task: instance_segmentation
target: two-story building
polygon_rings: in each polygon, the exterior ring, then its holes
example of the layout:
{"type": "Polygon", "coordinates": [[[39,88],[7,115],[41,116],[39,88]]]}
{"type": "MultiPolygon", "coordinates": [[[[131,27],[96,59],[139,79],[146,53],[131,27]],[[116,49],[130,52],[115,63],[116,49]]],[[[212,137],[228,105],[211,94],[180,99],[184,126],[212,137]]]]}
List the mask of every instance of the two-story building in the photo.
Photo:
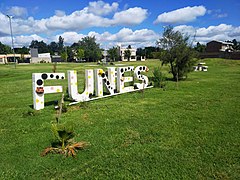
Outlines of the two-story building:
{"type": "Polygon", "coordinates": [[[129,50],[131,53],[129,60],[130,61],[136,61],[137,59],[137,58],[136,54],[137,50],[133,48],[129,49],[130,48],[123,48],[119,46],[119,50],[120,56],[122,61],[128,61],[128,57],[125,55],[125,51],[129,50]]]}
{"type": "Polygon", "coordinates": [[[220,41],[210,41],[209,43],[208,41],[206,48],[206,52],[231,52],[233,51],[233,43],[226,42],[220,41]]]}

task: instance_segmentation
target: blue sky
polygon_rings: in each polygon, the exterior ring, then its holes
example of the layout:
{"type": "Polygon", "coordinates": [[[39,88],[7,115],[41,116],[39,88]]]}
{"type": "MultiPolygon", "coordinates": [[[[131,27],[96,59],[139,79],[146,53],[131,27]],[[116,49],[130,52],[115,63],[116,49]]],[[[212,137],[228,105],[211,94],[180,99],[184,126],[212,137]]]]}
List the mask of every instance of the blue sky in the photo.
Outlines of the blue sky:
{"type": "Polygon", "coordinates": [[[163,31],[163,27],[167,25],[172,25],[174,29],[195,37],[195,42],[205,43],[212,40],[218,40],[222,41],[236,39],[240,42],[240,0],[234,0],[178,0],[173,1],[169,0],[120,0],[112,1],[108,0],[102,1],[95,1],[73,0],[69,1],[59,0],[43,0],[39,1],[13,0],[2,0],[0,3],[0,42],[11,45],[9,23],[9,19],[5,16],[6,14],[14,16],[12,23],[15,46],[28,46],[32,40],[42,40],[49,44],[52,41],[56,41],[60,35],[64,38],[66,45],[69,45],[85,36],[94,36],[104,49],[119,44],[126,46],[130,44],[134,47],[141,47],[155,45],[156,40],[161,37],[163,31]]]}

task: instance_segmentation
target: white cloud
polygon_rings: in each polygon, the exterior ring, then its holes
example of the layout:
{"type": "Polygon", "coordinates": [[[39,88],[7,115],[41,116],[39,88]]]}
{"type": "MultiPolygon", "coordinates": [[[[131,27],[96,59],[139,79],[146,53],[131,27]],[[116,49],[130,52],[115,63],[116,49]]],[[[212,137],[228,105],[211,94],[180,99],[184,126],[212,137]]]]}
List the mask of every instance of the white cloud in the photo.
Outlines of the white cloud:
{"type": "Polygon", "coordinates": [[[61,17],[57,16],[53,16],[47,19],[45,19],[46,23],[45,24],[46,28],[52,30],[52,31],[57,30],[80,30],[85,29],[91,27],[101,27],[108,26],[110,25],[110,21],[109,19],[94,15],[95,14],[87,13],[86,10],[82,10],[80,11],[76,11],[69,15],[63,16],[61,17]]]}
{"type": "Polygon", "coordinates": [[[55,15],[59,17],[62,17],[66,15],[64,11],[60,10],[55,10],[55,15]]]}
{"type": "Polygon", "coordinates": [[[14,7],[11,7],[7,10],[7,14],[11,15],[18,18],[22,18],[26,17],[28,13],[26,8],[17,6],[12,6],[14,7]]]}
{"type": "Polygon", "coordinates": [[[228,14],[226,13],[221,13],[223,14],[218,14],[217,17],[219,18],[223,18],[228,16],[228,14]]]}
{"type": "Polygon", "coordinates": [[[115,24],[130,25],[134,25],[139,24],[144,21],[147,17],[148,13],[146,9],[143,9],[139,7],[134,7],[136,8],[130,8],[124,11],[115,13],[113,19],[113,25],[115,24]]]}
{"type": "MultiPolygon", "coordinates": [[[[111,5],[102,1],[95,2],[90,2],[88,7],[83,8],[82,10],[75,11],[67,16],[64,11],[58,10],[55,11],[55,15],[44,19],[37,20],[32,17],[28,17],[27,19],[15,18],[12,21],[12,27],[14,35],[25,35],[34,33],[38,34],[42,33],[46,33],[50,34],[54,32],[62,30],[71,31],[77,31],[85,29],[92,27],[104,27],[115,26],[136,25],[142,23],[147,17],[147,10],[137,7],[131,8],[118,12],[115,12],[118,9],[118,3],[112,3],[111,5]],[[106,15],[113,12],[116,13],[110,17],[106,18],[101,15],[106,15]],[[95,8],[95,11],[92,9],[95,8]]],[[[3,35],[9,34],[9,24],[8,20],[5,15],[0,12],[0,20],[1,24],[0,31],[0,36],[5,36],[3,35]]],[[[24,13],[19,13],[19,16],[23,14],[24,13]]]]}
{"type": "Polygon", "coordinates": [[[117,11],[119,4],[115,2],[111,3],[113,4],[111,5],[108,3],[106,3],[102,1],[96,1],[92,2],[89,2],[89,6],[87,8],[88,12],[91,13],[95,14],[96,15],[102,16],[107,15],[113,12],[117,11]]]}
{"type": "MultiPolygon", "coordinates": [[[[59,36],[62,36],[66,45],[70,45],[75,42],[77,42],[86,36],[95,36],[98,44],[99,42],[102,48],[108,48],[114,46],[118,44],[122,44],[124,46],[131,45],[135,47],[155,46],[156,40],[160,39],[160,35],[152,30],[148,29],[141,29],[133,31],[132,29],[128,28],[121,28],[118,32],[114,33],[106,32],[100,34],[100,33],[93,31],[86,34],[83,34],[72,31],[62,33],[46,38],[40,36],[36,34],[28,35],[22,36],[24,35],[16,36],[14,38],[14,42],[16,47],[21,46],[29,46],[32,40],[36,40],[40,41],[42,40],[47,43],[53,41],[57,42],[59,36]]],[[[174,30],[177,30],[188,35],[192,38],[195,36],[194,42],[206,43],[212,40],[218,40],[222,41],[236,39],[240,42],[240,26],[236,27],[231,25],[223,24],[217,25],[219,26],[199,27],[198,28],[191,26],[183,25],[174,27],[174,30]]],[[[5,37],[0,37],[0,41],[5,44],[11,45],[11,39],[9,35],[5,37]]]]}
{"type": "Polygon", "coordinates": [[[2,33],[3,36],[9,34],[10,34],[9,25],[9,20],[4,14],[0,13],[0,27],[1,25],[0,32],[0,36],[2,33]]]}
{"type": "Polygon", "coordinates": [[[116,40],[119,42],[142,42],[153,41],[155,42],[159,37],[159,35],[153,31],[148,29],[144,29],[133,31],[131,29],[127,28],[123,28],[117,33],[116,34],[116,40]]]}
{"type": "Polygon", "coordinates": [[[23,35],[15,37],[15,46],[17,47],[21,47],[22,43],[23,44],[28,47],[30,44],[32,40],[44,41],[44,42],[48,43],[48,39],[46,39],[35,34],[28,36],[23,36],[23,35]]]}
{"type": "Polygon", "coordinates": [[[210,26],[206,28],[205,27],[199,28],[195,28],[192,26],[180,25],[182,26],[177,26],[173,29],[184,33],[192,37],[192,39],[195,35],[195,41],[197,42],[206,43],[212,40],[226,41],[227,40],[238,39],[236,40],[240,41],[240,26],[236,27],[235,27],[231,25],[223,24],[219,24],[221,25],[214,26],[210,26]]]}
{"type": "MultiPolygon", "coordinates": [[[[240,26],[238,27],[233,29],[229,34],[229,36],[235,38],[233,37],[240,37],[240,26]]],[[[240,39],[240,38],[239,38],[239,39],[240,39]]]]}
{"type": "Polygon", "coordinates": [[[128,28],[123,28],[118,32],[114,34],[107,32],[100,34],[94,31],[92,31],[85,35],[83,34],[78,34],[75,32],[68,32],[55,36],[55,41],[57,41],[58,37],[61,36],[64,38],[65,43],[70,44],[77,42],[82,38],[86,36],[94,36],[96,37],[96,41],[102,45],[102,48],[110,47],[114,45],[116,45],[120,43],[124,45],[129,45],[129,44],[137,46],[141,46],[144,44],[148,44],[155,45],[156,40],[160,37],[158,34],[151,30],[147,29],[142,29],[134,31],[128,28]]]}
{"type": "MultiPolygon", "coordinates": [[[[46,39],[35,34],[31,34],[33,35],[28,35],[24,36],[22,35],[14,37],[14,47],[20,47],[24,46],[28,47],[30,44],[32,40],[44,41],[44,42],[48,43],[48,39],[46,39]]],[[[9,36],[7,37],[0,37],[0,42],[1,42],[10,46],[11,46],[11,37],[9,36]]]]}
{"type": "MultiPolygon", "coordinates": [[[[23,46],[29,46],[32,40],[36,40],[40,41],[42,40],[48,44],[53,41],[57,42],[60,35],[61,36],[65,39],[64,40],[65,45],[70,45],[80,40],[84,37],[89,36],[94,36],[96,37],[96,41],[100,44],[102,48],[108,48],[116,45],[120,43],[121,44],[125,46],[129,45],[130,44],[133,46],[137,47],[142,46],[154,46],[156,42],[156,40],[160,38],[159,34],[158,34],[151,30],[147,29],[142,29],[134,31],[132,29],[126,28],[122,28],[121,30],[114,34],[107,32],[100,34],[94,31],[89,32],[88,34],[84,34],[73,32],[66,32],[53,36],[52,36],[47,39],[37,35],[36,34],[23,36],[22,35],[18,36],[15,36],[14,41],[16,47],[23,46]]],[[[0,41],[4,43],[5,44],[11,45],[11,40],[10,36],[6,37],[0,37],[0,41]]]]}
{"type": "Polygon", "coordinates": [[[175,32],[176,31],[179,31],[185,34],[186,35],[194,36],[195,32],[196,34],[196,29],[192,26],[182,25],[181,25],[174,27],[175,32]]]}
{"type": "MultiPolygon", "coordinates": [[[[41,33],[48,32],[48,30],[46,26],[45,27],[46,20],[42,19],[43,20],[36,20],[32,17],[28,17],[27,19],[23,19],[15,18],[12,19],[12,27],[13,35],[22,35],[36,33],[41,33]]],[[[4,14],[0,13],[0,27],[1,25],[0,31],[0,35],[3,34],[3,35],[10,34],[9,24],[9,20],[4,14]]]]}
{"type": "Polygon", "coordinates": [[[59,34],[57,35],[52,38],[51,37],[51,41],[53,41],[57,42],[60,35],[61,36],[65,39],[64,40],[65,44],[71,45],[72,44],[75,42],[77,42],[83,38],[84,37],[86,36],[83,34],[79,34],[75,32],[65,32],[61,34],[59,34]]]}
{"type": "Polygon", "coordinates": [[[235,28],[231,25],[223,24],[221,24],[217,26],[210,26],[207,28],[201,28],[197,29],[197,36],[201,37],[206,36],[213,36],[217,34],[228,34],[235,28]]]}
{"type": "MultiPolygon", "coordinates": [[[[111,5],[102,1],[95,2],[90,2],[88,6],[80,10],[75,11],[68,15],[66,15],[64,11],[59,10],[55,10],[55,15],[47,18],[37,20],[32,17],[28,17],[27,19],[15,18],[12,21],[12,27],[14,35],[22,35],[34,33],[38,34],[43,33],[53,34],[55,32],[63,30],[72,31],[77,31],[93,27],[124,26],[136,25],[142,23],[146,19],[148,14],[146,9],[144,9],[137,7],[127,9],[122,11],[116,12],[118,8],[118,3],[114,2],[111,5]],[[115,12],[112,16],[105,17],[103,16],[115,12]]],[[[0,25],[1,27],[0,32],[0,36],[5,36],[3,35],[9,34],[9,24],[8,19],[5,15],[0,12],[0,25]]],[[[26,9],[22,9],[18,7],[18,15],[23,15],[26,9]]],[[[17,10],[15,10],[15,14],[17,14],[17,10]]]]}
{"type": "Polygon", "coordinates": [[[147,11],[148,10],[136,7],[135,8],[131,8],[127,10],[119,12],[116,12],[113,17],[113,19],[105,18],[88,12],[88,8],[84,8],[84,9],[80,11],[76,11],[69,15],[64,16],[60,17],[55,15],[47,19],[45,19],[46,23],[45,25],[47,29],[56,30],[54,29],[71,30],[80,30],[85,29],[91,27],[107,27],[117,25],[134,25],[139,24],[144,20],[146,19],[147,15],[147,11]]]}
{"type": "Polygon", "coordinates": [[[228,16],[228,14],[224,12],[220,9],[214,9],[212,10],[208,10],[207,13],[212,15],[212,17],[217,18],[224,18],[228,16]]]}
{"type": "Polygon", "coordinates": [[[161,23],[172,24],[181,23],[185,23],[190,22],[196,20],[197,17],[205,15],[206,11],[207,11],[205,7],[203,6],[195,6],[193,7],[187,7],[179,9],[169,12],[165,12],[162,14],[160,14],[154,22],[156,24],[161,23]]]}

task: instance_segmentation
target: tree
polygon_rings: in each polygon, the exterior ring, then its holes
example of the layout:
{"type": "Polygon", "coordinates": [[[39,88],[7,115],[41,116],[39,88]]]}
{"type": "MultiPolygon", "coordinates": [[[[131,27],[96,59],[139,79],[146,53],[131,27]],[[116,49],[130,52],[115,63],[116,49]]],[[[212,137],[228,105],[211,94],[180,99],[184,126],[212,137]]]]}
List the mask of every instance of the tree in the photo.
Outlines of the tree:
{"type": "Polygon", "coordinates": [[[75,49],[79,48],[80,44],[79,46],[79,43],[74,42],[70,47],[72,48],[70,49],[75,49]]]}
{"type": "Polygon", "coordinates": [[[128,45],[128,49],[132,49],[131,45],[128,45]]]}
{"type": "Polygon", "coordinates": [[[155,58],[153,56],[153,52],[155,52],[159,51],[159,48],[151,46],[147,47],[145,47],[145,51],[144,49],[146,56],[146,58],[150,58],[148,59],[155,58]]]}
{"type": "Polygon", "coordinates": [[[70,62],[74,61],[75,55],[74,51],[72,47],[68,47],[67,45],[66,49],[67,47],[67,61],[70,62]]]}
{"type": "Polygon", "coordinates": [[[15,53],[18,54],[29,54],[29,48],[28,48],[24,46],[20,48],[14,48],[15,53]]]}
{"type": "Polygon", "coordinates": [[[163,37],[161,38],[157,41],[157,45],[163,49],[160,54],[160,59],[162,62],[162,64],[170,64],[170,72],[172,73],[173,77],[174,80],[177,81],[184,78],[188,76],[186,75],[193,70],[193,65],[195,64],[195,60],[194,58],[195,54],[191,47],[188,44],[189,37],[188,36],[184,36],[181,32],[177,31],[174,31],[172,27],[170,26],[169,26],[164,29],[163,37]]]}
{"type": "Polygon", "coordinates": [[[36,40],[33,40],[30,45],[29,48],[37,48],[39,53],[45,53],[49,52],[48,46],[45,42],[41,41],[40,42],[36,40]]]}
{"type": "Polygon", "coordinates": [[[54,42],[51,42],[48,46],[49,51],[51,55],[56,54],[54,53],[58,53],[58,44],[57,43],[53,41],[54,42]]]}
{"type": "Polygon", "coordinates": [[[92,61],[96,62],[97,60],[101,59],[102,55],[102,52],[100,48],[100,45],[96,43],[96,39],[95,36],[91,37],[89,36],[85,36],[87,37],[81,38],[83,39],[78,42],[80,48],[84,50],[84,55],[87,61],[92,61]]]}
{"type": "Polygon", "coordinates": [[[63,38],[60,36],[59,35],[58,44],[57,42],[58,48],[58,53],[61,54],[64,50],[64,38],[63,38]]]}
{"type": "Polygon", "coordinates": [[[201,53],[206,51],[206,45],[200,44],[198,41],[196,45],[194,48],[196,51],[201,53]]]}
{"type": "Polygon", "coordinates": [[[239,42],[235,39],[232,40],[233,45],[233,49],[236,50],[240,50],[240,42],[239,42]]]}
{"type": "Polygon", "coordinates": [[[8,46],[3,44],[0,42],[0,54],[8,54],[12,53],[11,47],[8,46]]]}
{"type": "Polygon", "coordinates": [[[124,57],[128,59],[129,62],[131,55],[131,51],[128,49],[124,51],[124,57]]]}
{"type": "Polygon", "coordinates": [[[84,50],[80,48],[78,48],[76,54],[77,58],[81,60],[82,60],[83,57],[84,59],[84,50]]]}
{"type": "Polygon", "coordinates": [[[139,56],[145,56],[145,49],[139,48],[137,48],[136,55],[139,56]]]}
{"type": "Polygon", "coordinates": [[[111,60],[114,61],[119,58],[118,49],[117,47],[113,47],[111,48],[107,51],[109,55],[111,60]]]}
{"type": "Polygon", "coordinates": [[[65,51],[61,53],[61,59],[63,59],[66,63],[67,61],[68,55],[66,51],[65,51]]]}

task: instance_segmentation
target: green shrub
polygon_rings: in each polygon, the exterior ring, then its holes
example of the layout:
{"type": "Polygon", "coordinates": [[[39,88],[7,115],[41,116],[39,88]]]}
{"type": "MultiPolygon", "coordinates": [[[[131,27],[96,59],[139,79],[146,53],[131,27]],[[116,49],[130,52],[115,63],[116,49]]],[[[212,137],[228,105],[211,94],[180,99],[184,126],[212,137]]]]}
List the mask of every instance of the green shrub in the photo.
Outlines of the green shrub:
{"type": "Polygon", "coordinates": [[[161,71],[160,67],[155,67],[153,71],[153,77],[154,87],[164,88],[166,85],[166,78],[162,72],[161,71]]]}

